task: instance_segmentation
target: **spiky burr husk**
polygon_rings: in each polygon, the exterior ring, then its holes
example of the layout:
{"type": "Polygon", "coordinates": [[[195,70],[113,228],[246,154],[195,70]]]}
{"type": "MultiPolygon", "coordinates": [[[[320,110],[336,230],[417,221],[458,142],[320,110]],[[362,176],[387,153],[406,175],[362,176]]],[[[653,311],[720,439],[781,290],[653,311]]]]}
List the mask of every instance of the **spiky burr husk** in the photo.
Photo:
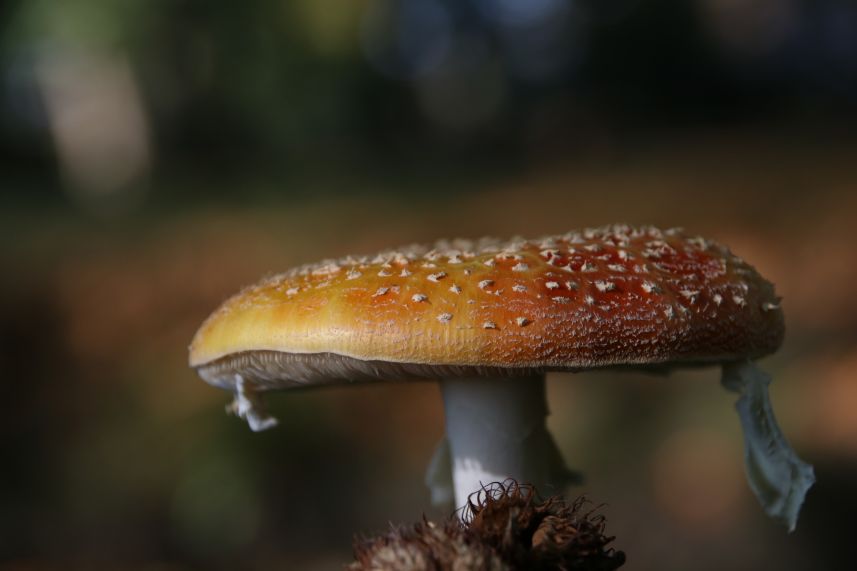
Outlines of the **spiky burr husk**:
{"type": "Polygon", "coordinates": [[[624,553],[609,547],[615,537],[605,535],[605,517],[586,498],[581,497],[569,504],[558,495],[543,500],[531,486],[509,480],[487,486],[471,496],[462,517],[454,516],[439,524],[425,519],[415,524],[393,528],[386,535],[355,541],[355,561],[347,567],[349,571],[387,570],[392,571],[416,571],[473,570],[503,571],[526,570],[607,571],[619,568],[625,561],[624,553]]]}

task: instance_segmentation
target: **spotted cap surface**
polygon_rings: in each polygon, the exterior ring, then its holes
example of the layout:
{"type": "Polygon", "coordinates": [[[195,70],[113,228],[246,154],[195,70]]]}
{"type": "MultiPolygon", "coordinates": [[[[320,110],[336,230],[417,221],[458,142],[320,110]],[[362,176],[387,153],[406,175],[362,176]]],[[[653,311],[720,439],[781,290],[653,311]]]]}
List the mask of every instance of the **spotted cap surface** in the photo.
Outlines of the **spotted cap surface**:
{"type": "Polygon", "coordinates": [[[224,303],[202,325],[190,346],[190,364],[209,383],[232,389],[237,375],[261,389],[339,382],[490,375],[515,375],[552,370],[577,370],[615,366],[657,367],[720,362],[759,357],[777,350],[784,335],[783,315],[772,285],[752,267],[719,244],[674,230],[616,225],[530,240],[441,241],[432,246],[413,246],[368,257],[352,257],[302,266],[248,287],[224,303]]]}

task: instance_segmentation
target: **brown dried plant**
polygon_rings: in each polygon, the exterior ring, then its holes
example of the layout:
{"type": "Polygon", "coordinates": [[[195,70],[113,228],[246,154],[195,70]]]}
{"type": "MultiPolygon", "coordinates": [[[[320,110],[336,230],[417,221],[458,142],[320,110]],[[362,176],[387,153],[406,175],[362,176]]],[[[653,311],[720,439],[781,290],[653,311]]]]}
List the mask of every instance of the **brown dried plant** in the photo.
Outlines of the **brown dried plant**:
{"type": "Polygon", "coordinates": [[[568,504],[560,495],[542,499],[532,486],[520,484],[512,480],[485,486],[471,496],[460,517],[454,516],[440,525],[427,519],[409,526],[394,527],[385,535],[355,541],[355,562],[348,566],[348,571],[462,571],[466,570],[511,571],[524,570],[607,571],[619,568],[625,561],[624,553],[608,547],[615,537],[605,535],[605,517],[583,496],[568,504]]]}

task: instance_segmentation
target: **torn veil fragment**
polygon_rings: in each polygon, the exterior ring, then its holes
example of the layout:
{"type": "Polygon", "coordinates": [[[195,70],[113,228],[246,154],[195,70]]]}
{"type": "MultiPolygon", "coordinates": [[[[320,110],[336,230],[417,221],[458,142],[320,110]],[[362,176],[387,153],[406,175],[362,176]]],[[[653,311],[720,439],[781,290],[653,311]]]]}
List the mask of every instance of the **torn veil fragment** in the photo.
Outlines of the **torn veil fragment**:
{"type": "Polygon", "coordinates": [[[726,389],[741,394],[735,406],[741,423],[745,447],[745,471],[750,486],[766,513],[772,518],[785,524],[790,532],[794,531],[800,510],[808,490],[815,482],[813,467],[800,459],[785,439],[775,419],[768,391],[771,378],[750,360],[723,365],[722,384],[726,389]]]}

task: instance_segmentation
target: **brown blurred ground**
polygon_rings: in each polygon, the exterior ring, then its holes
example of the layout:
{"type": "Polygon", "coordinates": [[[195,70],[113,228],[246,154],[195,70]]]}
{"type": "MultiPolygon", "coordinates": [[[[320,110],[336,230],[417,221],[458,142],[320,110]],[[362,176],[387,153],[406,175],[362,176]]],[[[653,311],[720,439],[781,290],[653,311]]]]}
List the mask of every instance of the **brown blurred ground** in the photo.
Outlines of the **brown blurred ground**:
{"type": "Polygon", "coordinates": [[[282,426],[256,435],[222,410],[229,396],[203,384],[186,366],[186,346],[199,323],[226,296],[262,275],[308,261],[452,236],[537,235],[614,222],[678,225],[726,243],[777,285],[787,317],[788,335],[782,351],[762,363],[775,378],[772,393],[782,427],[797,449],[816,465],[818,481],[793,536],[765,519],[743,480],[740,434],[730,395],[720,389],[716,370],[694,371],[660,379],[630,374],[553,375],[550,380],[551,426],[569,463],[587,474],[587,484],[576,490],[608,504],[609,529],[628,556],[627,569],[849,569],[847,530],[857,506],[857,300],[852,288],[857,278],[857,142],[725,131],[719,133],[663,136],[618,148],[607,145],[582,157],[531,157],[528,168],[514,177],[493,176],[459,183],[460,191],[404,193],[388,180],[352,180],[354,192],[314,196],[311,188],[293,202],[271,199],[246,207],[215,203],[105,221],[62,211],[23,207],[3,209],[0,294],[5,410],[0,422],[2,465],[0,476],[0,569],[335,569],[349,560],[352,534],[384,530],[388,521],[412,521],[429,508],[422,472],[443,429],[440,399],[433,384],[405,384],[282,394],[270,399],[282,426]]]}

